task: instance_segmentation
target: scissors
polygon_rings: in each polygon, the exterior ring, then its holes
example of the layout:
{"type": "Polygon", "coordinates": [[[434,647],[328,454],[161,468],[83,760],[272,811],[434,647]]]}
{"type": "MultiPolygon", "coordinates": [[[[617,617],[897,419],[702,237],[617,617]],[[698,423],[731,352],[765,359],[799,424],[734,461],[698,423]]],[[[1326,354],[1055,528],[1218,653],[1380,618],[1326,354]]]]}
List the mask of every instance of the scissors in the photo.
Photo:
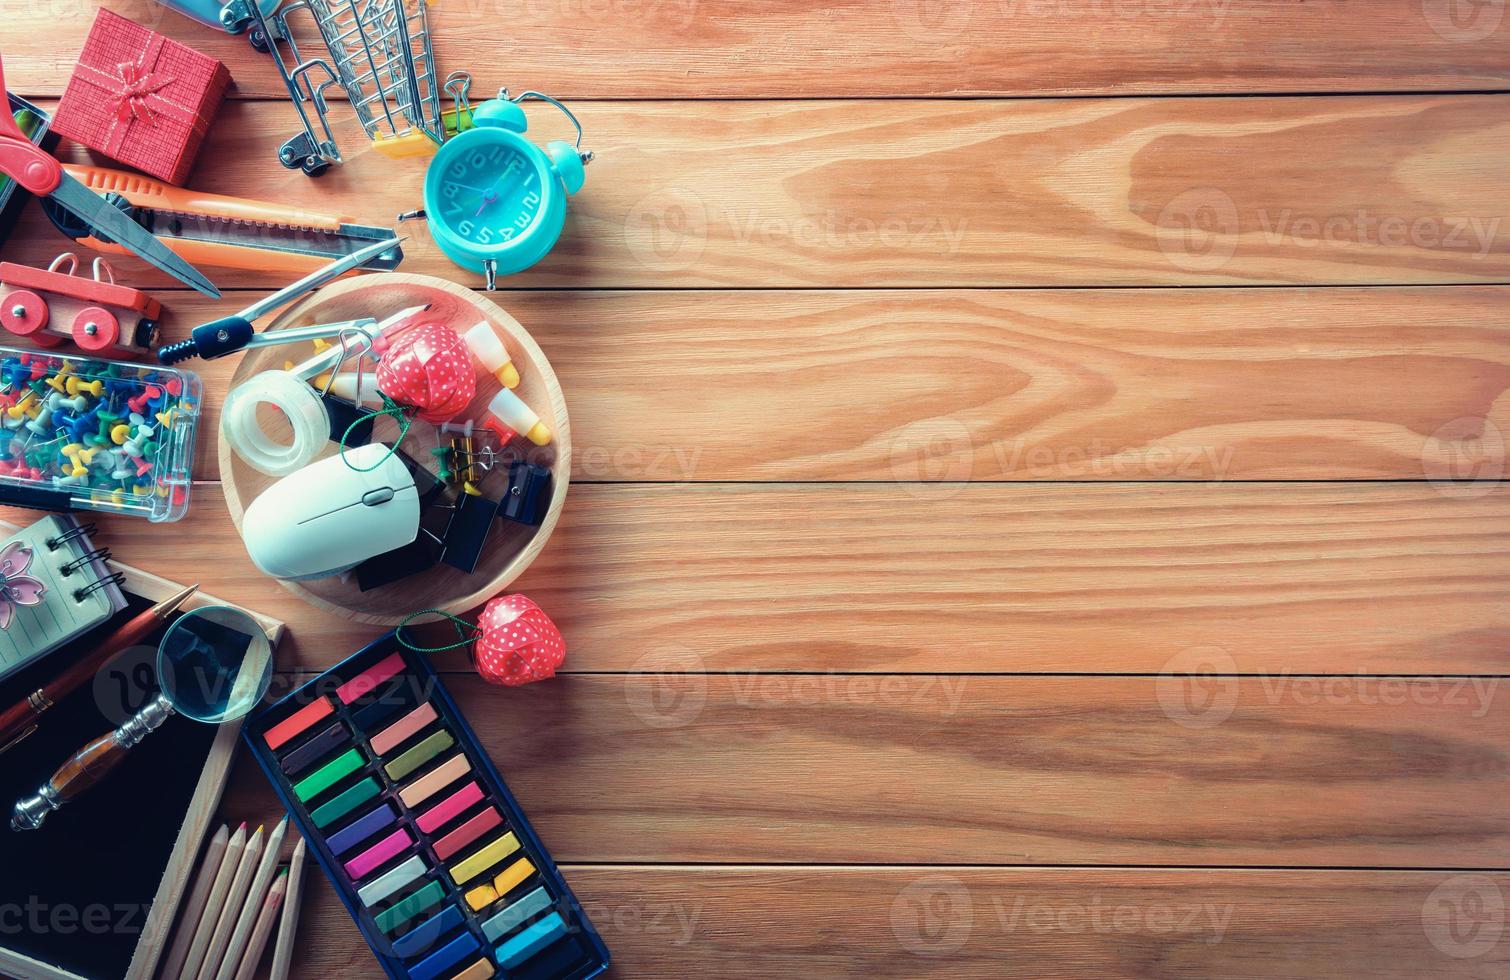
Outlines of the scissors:
{"type": "MultiPolygon", "coordinates": [[[[0,172],[16,180],[20,186],[39,197],[48,197],[92,228],[95,237],[117,242],[146,261],[200,292],[215,298],[220,296],[219,290],[206,278],[123,212],[64,171],[60,162],[32,143],[22,132],[7,109],[0,103],[0,172]]],[[[3,67],[0,63],[0,93],[5,90],[3,67]]]]}

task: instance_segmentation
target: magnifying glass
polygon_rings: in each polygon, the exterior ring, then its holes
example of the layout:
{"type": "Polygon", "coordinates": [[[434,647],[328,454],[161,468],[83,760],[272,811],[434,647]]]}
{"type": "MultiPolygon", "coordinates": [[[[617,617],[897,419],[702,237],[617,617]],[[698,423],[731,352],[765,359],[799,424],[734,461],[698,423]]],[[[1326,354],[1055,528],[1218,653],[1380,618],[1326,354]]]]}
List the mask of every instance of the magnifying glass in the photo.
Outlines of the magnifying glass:
{"type": "Polygon", "coordinates": [[[265,632],[251,616],[241,610],[224,606],[206,606],[185,613],[170,625],[157,650],[156,669],[160,691],[149,703],[118,728],[88,743],[63,764],[36,794],[17,801],[11,821],[13,831],[39,829],[47,815],[98,783],[126,757],[130,749],[176,713],[205,724],[217,724],[242,718],[266,695],[273,672],[272,647],[265,632]]]}

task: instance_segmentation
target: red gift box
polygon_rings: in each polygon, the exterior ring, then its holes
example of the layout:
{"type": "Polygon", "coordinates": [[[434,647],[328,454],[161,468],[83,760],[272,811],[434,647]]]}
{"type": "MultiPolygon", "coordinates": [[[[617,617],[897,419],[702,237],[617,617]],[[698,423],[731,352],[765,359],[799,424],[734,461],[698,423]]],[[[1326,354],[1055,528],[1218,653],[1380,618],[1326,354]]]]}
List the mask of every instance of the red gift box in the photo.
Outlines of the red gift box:
{"type": "Polygon", "coordinates": [[[170,183],[183,184],[231,78],[223,63],[102,8],[93,24],[53,120],[53,131],[170,183]]]}

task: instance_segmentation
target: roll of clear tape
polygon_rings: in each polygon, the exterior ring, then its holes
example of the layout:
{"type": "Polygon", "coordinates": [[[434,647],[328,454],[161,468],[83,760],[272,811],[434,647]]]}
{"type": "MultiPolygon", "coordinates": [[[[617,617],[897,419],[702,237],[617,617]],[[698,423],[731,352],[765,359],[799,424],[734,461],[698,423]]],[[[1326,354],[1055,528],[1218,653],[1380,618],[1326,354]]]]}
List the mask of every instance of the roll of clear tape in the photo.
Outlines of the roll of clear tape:
{"type": "Polygon", "coordinates": [[[330,439],[330,421],[319,395],[313,388],[287,371],[274,369],[255,375],[233,389],[227,396],[222,413],[222,431],[234,452],[252,467],[268,475],[279,477],[289,475],[312,462],[330,439]],[[286,445],[275,442],[266,432],[257,419],[258,405],[271,405],[287,418],[292,432],[292,441],[286,445]]]}

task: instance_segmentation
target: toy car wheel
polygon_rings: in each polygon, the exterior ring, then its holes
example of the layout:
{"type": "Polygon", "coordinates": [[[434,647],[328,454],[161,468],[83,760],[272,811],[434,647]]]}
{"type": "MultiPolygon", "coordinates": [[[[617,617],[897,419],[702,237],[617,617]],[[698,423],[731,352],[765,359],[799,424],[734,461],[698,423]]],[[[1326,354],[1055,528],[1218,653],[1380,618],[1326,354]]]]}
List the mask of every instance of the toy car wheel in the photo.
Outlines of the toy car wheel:
{"type": "Polygon", "coordinates": [[[311,177],[318,177],[330,168],[330,163],[323,160],[317,157],[307,157],[300,165],[305,174],[311,177]]]}
{"type": "Polygon", "coordinates": [[[267,34],[259,27],[254,27],[248,32],[247,37],[248,42],[253,49],[261,53],[267,53],[269,50],[269,44],[267,34]]]}
{"type": "Polygon", "coordinates": [[[98,306],[84,308],[75,317],[71,328],[71,332],[74,343],[82,349],[94,353],[109,349],[117,344],[120,336],[119,322],[115,315],[103,308],[98,306]]]}
{"type": "Polygon", "coordinates": [[[22,336],[33,336],[45,329],[50,317],[50,310],[45,300],[39,295],[31,290],[17,289],[4,296],[0,303],[0,324],[11,333],[22,336]]]}

